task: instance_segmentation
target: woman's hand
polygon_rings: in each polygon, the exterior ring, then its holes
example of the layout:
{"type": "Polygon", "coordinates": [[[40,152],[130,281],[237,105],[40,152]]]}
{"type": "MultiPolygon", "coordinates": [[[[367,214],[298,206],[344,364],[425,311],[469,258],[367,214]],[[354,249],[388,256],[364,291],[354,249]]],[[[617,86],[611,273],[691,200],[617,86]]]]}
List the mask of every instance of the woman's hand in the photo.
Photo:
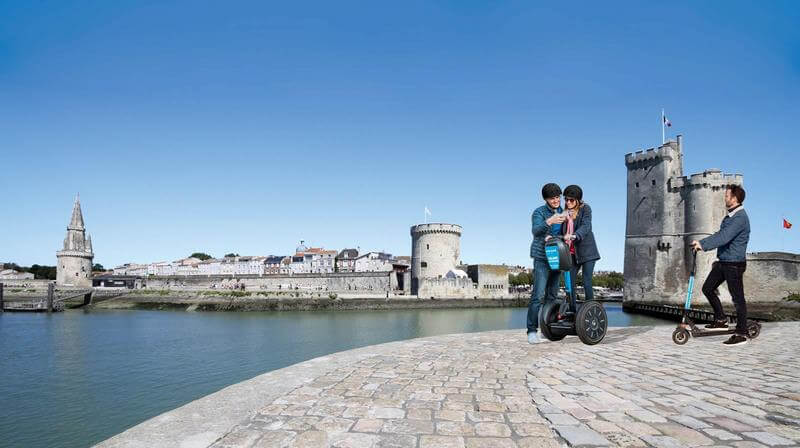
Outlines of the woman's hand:
{"type": "Polygon", "coordinates": [[[576,237],[574,234],[567,234],[564,236],[564,240],[567,241],[573,240],[577,238],[576,237]]]}

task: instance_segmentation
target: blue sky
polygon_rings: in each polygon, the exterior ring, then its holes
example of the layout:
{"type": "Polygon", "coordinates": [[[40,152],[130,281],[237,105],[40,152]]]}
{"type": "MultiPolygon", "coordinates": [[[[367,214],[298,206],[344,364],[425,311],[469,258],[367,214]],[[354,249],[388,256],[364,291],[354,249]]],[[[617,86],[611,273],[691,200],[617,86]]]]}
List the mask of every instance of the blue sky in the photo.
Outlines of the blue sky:
{"type": "Polygon", "coordinates": [[[86,224],[94,242],[96,261],[108,267],[127,262],[174,260],[192,253],[290,254],[301,238],[314,245],[338,249],[352,247],[410,255],[409,226],[421,222],[426,204],[433,213],[432,220],[462,224],[462,257],[465,262],[529,264],[530,212],[541,203],[540,188],[544,182],[579,183],[594,211],[594,227],[602,258],[596,269],[622,269],[625,225],[625,153],[660,144],[662,106],[685,141],[685,169],[688,174],[711,168],[744,175],[752,227],[750,251],[800,250],[799,227],[783,232],[782,216],[800,226],[796,196],[800,100],[800,6],[795,2],[576,2],[561,6],[524,1],[290,2],[136,1],[7,1],[0,3],[0,151],[1,155],[0,260],[53,265],[64,236],[75,194],[80,192],[86,224]]]}

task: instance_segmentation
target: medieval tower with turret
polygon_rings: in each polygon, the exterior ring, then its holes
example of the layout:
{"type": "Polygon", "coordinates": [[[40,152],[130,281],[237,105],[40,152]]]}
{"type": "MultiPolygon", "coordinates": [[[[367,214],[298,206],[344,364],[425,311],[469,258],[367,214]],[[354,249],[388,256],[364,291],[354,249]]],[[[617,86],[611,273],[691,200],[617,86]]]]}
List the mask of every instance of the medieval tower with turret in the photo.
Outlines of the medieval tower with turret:
{"type": "Polygon", "coordinates": [[[91,236],[86,235],[79,197],[76,197],[74,204],[71,218],[63,244],[63,250],[57,251],[57,285],[67,286],[92,287],[91,275],[93,258],[94,255],[92,247],[91,236]]]}
{"type": "MultiPolygon", "coordinates": [[[[742,176],[738,174],[725,174],[715,168],[689,176],[683,176],[683,138],[679,135],[676,141],[669,141],[657,148],[627,154],[624,159],[627,170],[627,207],[624,264],[624,301],[636,302],[682,303],[685,298],[687,283],[692,261],[690,246],[691,240],[699,240],[717,231],[726,211],[724,203],[724,191],[728,185],[742,185],[742,176]]],[[[715,258],[715,252],[697,254],[697,278],[704,280],[715,258]]]]}

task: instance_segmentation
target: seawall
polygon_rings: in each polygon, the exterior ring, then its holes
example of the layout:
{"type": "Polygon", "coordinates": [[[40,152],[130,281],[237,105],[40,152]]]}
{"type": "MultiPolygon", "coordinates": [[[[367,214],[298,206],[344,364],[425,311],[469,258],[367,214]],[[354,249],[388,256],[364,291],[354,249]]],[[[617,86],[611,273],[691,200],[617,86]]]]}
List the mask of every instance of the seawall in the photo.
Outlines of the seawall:
{"type": "Polygon", "coordinates": [[[522,307],[528,304],[528,297],[493,299],[421,299],[411,296],[383,296],[377,295],[343,296],[331,293],[293,297],[289,296],[261,296],[254,294],[247,296],[233,296],[195,295],[173,291],[162,294],[140,294],[135,292],[97,303],[93,306],[98,309],[180,310],[189,311],[303,311],[326,310],[375,310],[408,309],[471,308],[508,307],[522,307]]]}

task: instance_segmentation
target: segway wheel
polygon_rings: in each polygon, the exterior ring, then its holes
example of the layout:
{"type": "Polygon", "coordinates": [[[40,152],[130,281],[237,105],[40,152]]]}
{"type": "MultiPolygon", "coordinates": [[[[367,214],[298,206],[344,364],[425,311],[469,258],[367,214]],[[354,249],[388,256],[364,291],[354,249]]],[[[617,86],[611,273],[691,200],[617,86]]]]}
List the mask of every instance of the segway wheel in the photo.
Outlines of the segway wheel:
{"type": "Polygon", "coordinates": [[[594,345],[602,341],[606,335],[608,323],[606,311],[600,302],[592,301],[584,303],[578,311],[575,322],[576,332],[582,342],[588,345],[594,345]]]}
{"type": "Polygon", "coordinates": [[[557,330],[553,331],[550,327],[550,324],[557,322],[560,305],[557,301],[548,301],[542,307],[539,316],[539,327],[544,337],[551,341],[558,341],[562,339],[567,335],[557,330]]]}
{"type": "Polygon", "coordinates": [[[680,328],[674,330],[672,334],[672,338],[673,342],[679,345],[683,345],[687,343],[689,339],[689,334],[687,330],[680,328]]]}
{"type": "Polygon", "coordinates": [[[748,337],[752,339],[756,338],[759,336],[761,328],[761,324],[757,322],[749,322],[747,327],[748,333],[748,337]]]}

